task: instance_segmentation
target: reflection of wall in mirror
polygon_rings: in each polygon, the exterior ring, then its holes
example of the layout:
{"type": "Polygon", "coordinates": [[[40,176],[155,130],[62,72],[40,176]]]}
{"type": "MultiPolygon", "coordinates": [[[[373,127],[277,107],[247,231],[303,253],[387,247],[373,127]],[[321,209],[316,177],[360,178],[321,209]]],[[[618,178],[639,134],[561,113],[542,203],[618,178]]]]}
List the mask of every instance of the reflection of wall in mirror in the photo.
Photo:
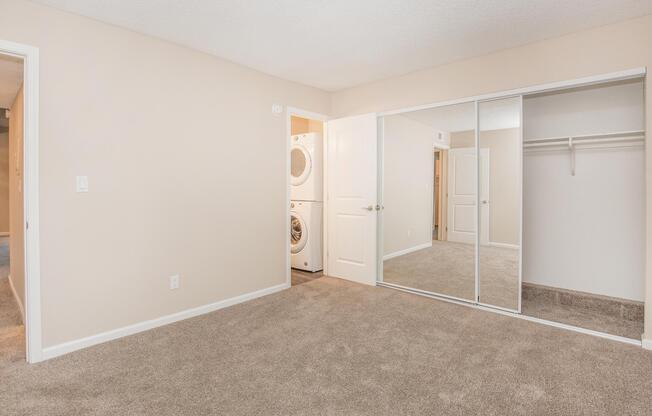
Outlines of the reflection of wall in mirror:
{"type": "Polygon", "coordinates": [[[434,128],[401,115],[384,117],[383,204],[385,208],[383,212],[383,242],[385,258],[427,247],[432,244],[432,227],[433,215],[432,211],[434,183],[434,163],[433,140],[434,128]]]}

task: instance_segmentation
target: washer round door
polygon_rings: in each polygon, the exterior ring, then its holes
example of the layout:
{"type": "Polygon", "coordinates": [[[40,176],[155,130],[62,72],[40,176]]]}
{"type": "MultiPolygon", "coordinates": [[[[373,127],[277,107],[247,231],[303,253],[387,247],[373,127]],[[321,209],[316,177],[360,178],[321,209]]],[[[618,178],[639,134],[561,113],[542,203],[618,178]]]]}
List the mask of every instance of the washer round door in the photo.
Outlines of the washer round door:
{"type": "Polygon", "coordinates": [[[291,148],[291,184],[295,186],[303,184],[308,178],[311,172],[312,167],[312,163],[309,151],[302,145],[297,143],[294,143],[291,148]]]}
{"type": "Polygon", "coordinates": [[[290,234],[291,250],[291,254],[296,254],[300,252],[305,246],[307,242],[308,238],[308,231],[304,220],[299,214],[295,212],[291,212],[290,234]]]}

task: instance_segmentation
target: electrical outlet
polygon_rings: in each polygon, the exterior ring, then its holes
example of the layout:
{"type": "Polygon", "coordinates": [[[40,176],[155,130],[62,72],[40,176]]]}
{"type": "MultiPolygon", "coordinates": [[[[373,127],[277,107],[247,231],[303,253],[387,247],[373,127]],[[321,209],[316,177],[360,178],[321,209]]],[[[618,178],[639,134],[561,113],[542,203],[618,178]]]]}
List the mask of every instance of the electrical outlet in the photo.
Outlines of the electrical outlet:
{"type": "Polygon", "coordinates": [[[178,274],[176,275],[170,276],[169,280],[170,288],[171,289],[177,289],[179,288],[179,284],[180,278],[178,274]]]}
{"type": "Polygon", "coordinates": [[[86,176],[77,176],[76,179],[76,192],[80,193],[83,192],[88,192],[89,190],[88,177],[86,176]]]}

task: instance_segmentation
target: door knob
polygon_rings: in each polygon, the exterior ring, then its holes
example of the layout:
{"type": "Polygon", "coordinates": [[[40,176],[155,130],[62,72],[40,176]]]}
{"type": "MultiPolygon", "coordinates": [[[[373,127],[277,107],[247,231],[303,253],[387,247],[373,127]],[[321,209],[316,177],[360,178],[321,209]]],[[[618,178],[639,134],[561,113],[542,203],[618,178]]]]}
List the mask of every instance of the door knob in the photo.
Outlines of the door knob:
{"type": "Polygon", "coordinates": [[[366,207],[361,208],[366,210],[369,211],[373,211],[374,209],[373,205],[370,205],[366,207]]]}

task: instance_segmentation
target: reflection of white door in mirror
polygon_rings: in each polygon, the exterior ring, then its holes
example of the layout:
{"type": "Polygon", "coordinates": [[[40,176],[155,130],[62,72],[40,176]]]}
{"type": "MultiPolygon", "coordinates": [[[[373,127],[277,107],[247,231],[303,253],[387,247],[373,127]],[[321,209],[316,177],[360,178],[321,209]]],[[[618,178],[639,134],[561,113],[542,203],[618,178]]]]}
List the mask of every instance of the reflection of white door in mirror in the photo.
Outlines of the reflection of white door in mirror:
{"type": "MultiPolygon", "coordinates": [[[[449,150],[448,161],[448,241],[474,244],[476,228],[476,189],[475,182],[477,177],[476,172],[476,157],[475,148],[456,148],[449,150]]],[[[481,205],[480,214],[483,239],[488,239],[490,200],[489,202],[489,148],[480,150],[481,158],[482,182],[480,186],[480,197],[481,205]]]]}

